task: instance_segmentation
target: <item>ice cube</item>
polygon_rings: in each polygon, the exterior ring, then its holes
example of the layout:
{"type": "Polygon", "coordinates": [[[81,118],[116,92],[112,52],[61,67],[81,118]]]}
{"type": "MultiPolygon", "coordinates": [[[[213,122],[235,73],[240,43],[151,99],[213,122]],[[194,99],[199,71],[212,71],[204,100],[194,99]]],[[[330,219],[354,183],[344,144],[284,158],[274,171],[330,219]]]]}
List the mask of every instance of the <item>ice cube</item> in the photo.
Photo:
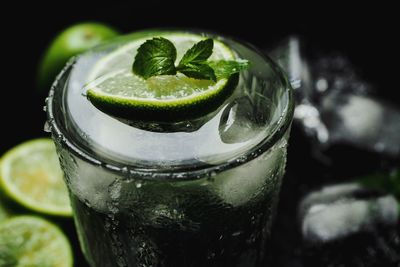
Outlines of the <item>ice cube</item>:
{"type": "Polygon", "coordinates": [[[260,196],[267,194],[277,194],[280,188],[281,180],[284,171],[286,160],[286,141],[284,138],[268,151],[256,158],[239,166],[223,172],[215,176],[214,189],[216,193],[224,202],[233,206],[239,206],[260,196]]]}
{"type": "Polygon", "coordinates": [[[63,169],[66,170],[66,179],[72,192],[82,201],[87,205],[99,211],[106,212],[108,211],[107,203],[111,200],[108,191],[110,185],[115,181],[115,176],[101,168],[100,166],[92,165],[80,159],[72,159],[69,153],[62,151],[63,157],[65,156],[63,169]]]}
{"type": "Polygon", "coordinates": [[[330,133],[330,142],[335,143],[345,143],[369,150],[388,154],[393,156],[400,155],[400,140],[399,136],[400,130],[400,110],[394,106],[379,100],[370,97],[350,94],[330,94],[323,99],[321,107],[322,115],[330,133]]]}
{"type": "Polygon", "coordinates": [[[299,210],[301,229],[304,240],[313,243],[323,243],[341,239],[360,232],[374,232],[380,225],[391,226],[395,226],[399,218],[399,213],[397,200],[391,195],[380,195],[375,191],[366,189],[359,185],[354,183],[327,186],[318,191],[308,194],[301,202],[299,210]]]}
{"type": "MultiPolygon", "coordinates": [[[[253,103],[249,96],[245,96],[235,100],[231,103],[225,108],[220,121],[219,128],[219,132],[221,139],[225,143],[232,144],[237,143],[244,142],[252,139],[259,134],[261,130],[260,126],[265,125],[267,119],[264,115],[265,112],[257,112],[257,107],[253,103]]],[[[260,101],[265,102],[261,105],[265,108],[269,108],[271,104],[266,98],[260,96],[260,101]]]]}

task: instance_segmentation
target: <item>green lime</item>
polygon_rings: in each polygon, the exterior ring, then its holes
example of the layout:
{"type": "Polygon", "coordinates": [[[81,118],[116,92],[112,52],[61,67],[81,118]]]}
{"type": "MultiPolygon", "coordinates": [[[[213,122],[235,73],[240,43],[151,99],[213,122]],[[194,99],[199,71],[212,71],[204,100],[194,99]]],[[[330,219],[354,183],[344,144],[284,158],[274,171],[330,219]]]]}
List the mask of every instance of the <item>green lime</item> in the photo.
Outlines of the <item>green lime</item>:
{"type": "Polygon", "coordinates": [[[38,77],[39,89],[43,92],[47,92],[56,76],[62,69],[68,60],[68,59],[89,49],[101,43],[106,40],[117,36],[119,33],[109,26],[99,23],[83,23],[74,25],[66,29],[57,36],[51,43],[43,57],[39,69],[38,77]]]}
{"type": "MultiPolygon", "coordinates": [[[[150,37],[143,37],[132,41],[106,56],[97,62],[91,70],[88,78],[87,97],[97,108],[111,115],[126,119],[133,119],[160,121],[173,121],[189,117],[195,117],[218,106],[231,93],[237,82],[238,75],[233,75],[229,79],[225,78],[220,79],[216,82],[209,80],[202,80],[190,78],[182,74],[154,76],[146,80],[132,73],[132,64],[138,48],[150,37]]],[[[196,43],[204,39],[203,36],[185,33],[165,33],[157,35],[171,40],[177,50],[177,63],[185,51],[196,43]]],[[[214,40],[214,48],[210,60],[235,60],[235,53],[220,41],[214,40]]]]}
{"type": "Polygon", "coordinates": [[[0,223],[0,266],[25,267],[31,266],[54,267],[71,267],[73,264],[73,258],[71,248],[69,242],[61,230],[53,224],[39,217],[33,216],[17,216],[0,223]]]}
{"type": "Polygon", "coordinates": [[[71,216],[72,214],[67,190],[63,180],[63,176],[53,142],[49,139],[36,139],[21,144],[6,152],[0,161],[0,187],[5,192],[6,196],[25,207],[34,211],[50,215],[65,216],[71,216]]]}

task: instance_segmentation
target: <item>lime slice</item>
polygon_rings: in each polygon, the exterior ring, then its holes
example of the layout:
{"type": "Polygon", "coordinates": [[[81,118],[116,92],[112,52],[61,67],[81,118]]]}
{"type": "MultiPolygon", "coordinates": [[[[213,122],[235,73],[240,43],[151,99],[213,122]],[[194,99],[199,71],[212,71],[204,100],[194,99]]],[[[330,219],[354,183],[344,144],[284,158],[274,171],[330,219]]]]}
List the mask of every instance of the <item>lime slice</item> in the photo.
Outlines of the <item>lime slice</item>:
{"type": "MultiPolygon", "coordinates": [[[[154,76],[146,80],[132,73],[132,66],[138,47],[151,37],[143,37],[132,41],[106,56],[95,64],[88,77],[87,94],[88,98],[96,107],[105,112],[120,118],[162,121],[173,121],[185,118],[196,117],[218,107],[232,91],[237,83],[238,75],[232,75],[229,79],[223,78],[215,82],[208,80],[200,80],[187,77],[183,74],[154,76]]],[[[205,38],[199,35],[180,33],[165,33],[156,35],[169,39],[174,44],[177,50],[177,63],[186,51],[196,43],[205,38]]],[[[234,60],[236,54],[220,41],[214,40],[214,48],[210,60],[234,60]]]]}
{"type": "Polygon", "coordinates": [[[47,221],[38,217],[32,216],[18,216],[7,220],[0,224],[0,266],[25,267],[31,266],[56,267],[71,267],[73,264],[73,258],[71,248],[68,240],[58,227],[47,221]]]}
{"type": "Polygon", "coordinates": [[[0,186],[8,197],[29,209],[46,214],[62,216],[71,216],[72,212],[69,201],[68,193],[63,180],[63,175],[59,163],[53,142],[49,139],[36,139],[19,145],[7,152],[2,158],[0,162],[0,186]]]}

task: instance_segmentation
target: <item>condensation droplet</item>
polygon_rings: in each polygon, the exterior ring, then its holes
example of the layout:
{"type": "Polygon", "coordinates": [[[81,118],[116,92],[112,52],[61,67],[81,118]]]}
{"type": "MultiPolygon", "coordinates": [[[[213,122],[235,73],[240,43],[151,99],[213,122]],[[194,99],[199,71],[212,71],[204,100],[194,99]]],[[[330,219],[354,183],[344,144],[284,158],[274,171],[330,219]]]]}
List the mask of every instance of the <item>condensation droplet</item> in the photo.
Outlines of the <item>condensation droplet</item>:
{"type": "Polygon", "coordinates": [[[50,133],[52,128],[51,129],[51,125],[50,124],[47,120],[44,125],[44,126],[43,130],[48,133],[50,133]]]}

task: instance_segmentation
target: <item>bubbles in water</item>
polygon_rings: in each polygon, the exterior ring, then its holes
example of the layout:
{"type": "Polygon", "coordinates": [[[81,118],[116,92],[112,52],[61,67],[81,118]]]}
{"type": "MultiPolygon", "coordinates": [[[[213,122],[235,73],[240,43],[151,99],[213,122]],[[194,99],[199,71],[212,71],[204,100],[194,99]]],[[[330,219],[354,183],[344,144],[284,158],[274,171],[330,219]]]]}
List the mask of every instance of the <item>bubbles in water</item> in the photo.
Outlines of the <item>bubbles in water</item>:
{"type": "Polygon", "coordinates": [[[109,194],[111,199],[114,200],[118,200],[120,198],[121,194],[122,184],[119,180],[119,178],[116,178],[114,182],[109,186],[109,194]]]}
{"type": "Polygon", "coordinates": [[[142,187],[142,182],[138,181],[136,182],[135,183],[136,188],[138,188],[138,189],[142,187]]]}

